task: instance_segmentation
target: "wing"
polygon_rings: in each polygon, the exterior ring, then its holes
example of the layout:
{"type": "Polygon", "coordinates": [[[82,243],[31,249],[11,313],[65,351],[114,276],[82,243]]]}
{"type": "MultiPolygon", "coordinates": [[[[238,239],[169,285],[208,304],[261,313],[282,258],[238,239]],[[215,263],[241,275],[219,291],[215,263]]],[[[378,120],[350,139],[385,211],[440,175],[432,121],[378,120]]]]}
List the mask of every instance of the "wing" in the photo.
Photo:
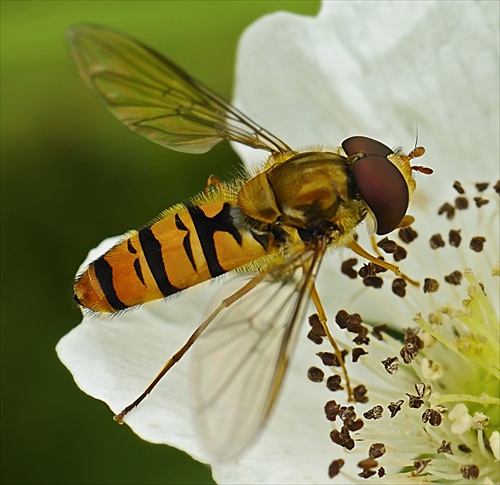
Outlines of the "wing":
{"type": "Polygon", "coordinates": [[[271,152],[287,152],[291,150],[287,145],[252,121],[224,100],[190,76],[166,58],[140,43],[114,31],[91,25],[80,25],[68,30],[68,40],[72,54],[81,76],[89,87],[104,103],[109,110],[130,129],[163,146],[179,151],[202,154],[224,139],[234,141],[271,152]]]}
{"type": "Polygon", "coordinates": [[[236,457],[256,438],[269,416],[278,396],[301,323],[304,319],[309,300],[309,292],[324,252],[305,250],[303,254],[285,264],[272,273],[270,280],[262,283],[217,315],[210,325],[200,337],[193,349],[194,357],[194,374],[193,383],[195,410],[201,436],[207,448],[216,459],[223,460],[236,457]]]}

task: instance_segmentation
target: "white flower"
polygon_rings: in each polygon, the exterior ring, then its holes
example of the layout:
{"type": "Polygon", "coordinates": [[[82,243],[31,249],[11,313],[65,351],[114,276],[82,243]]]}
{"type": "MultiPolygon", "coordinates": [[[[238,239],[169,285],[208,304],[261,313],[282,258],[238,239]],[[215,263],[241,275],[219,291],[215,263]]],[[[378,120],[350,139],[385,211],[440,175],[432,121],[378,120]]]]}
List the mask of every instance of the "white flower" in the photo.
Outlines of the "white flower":
{"type": "MultiPolygon", "coordinates": [[[[364,439],[348,454],[330,440],[331,423],[324,416],[323,405],[334,399],[340,401],[346,397],[306,378],[309,367],[323,367],[315,353],[324,349],[301,337],[280,399],[268,426],[256,445],[238,460],[212,464],[214,479],[220,483],[328,483],[328,467],[335,458],[345,460],[341,482],[359,480],[357,463],[370,455],[378,464],[364,470],[384,468],[387,474],[380,482],[411,481],[461,480],[477,466],[482,484],[498,481],[498,339],[498,198],[492,189],[498,178],[499,145],[498,2],[325,2],[316,19],[282,13],[266,16],[246,30],[239,48],[235,103],[246,114],[293,147],[316,145],[336,146],[349,135],[367,135],[392,146],[413,147],[418,126],[419,142],[428,150],[424,163],[435,169],[433,176],[418,176],[416,193],[410,209],[419,238],[407,245],[389,235],[408,250],[408,257],[399,263],[405,273],[422,282],[426,278],[440,282],[438,291],[425,293],[409,284],[403,297],[394,295],[391,284],[395,277],[385,274],[382,289],[367,288],[339,272],[340,260],[352,257],[346,249],[328,257],[322,267],[317,286],[335,334],[339,333],[333,320],[339,309],[358,314],[368,323],[385,323],[397,329],[421,325],[422,351],[392,376],[380,363],[403,346],[397,339],[373,340],[350,373],[353,382],[366,384],[370,401],[356,407],[357,417],[365,422],[364,428],[351,434],[355,440],[364,439]],[[381,420],[363,419],[362,414],[379,403],[385,410],[381,420]],[[403,399],[402,409],[392,420],[388,415],[387,404],[403,399]],[[453,219],[436,213],[445,201],[456,208],[453,219]],[[470,250],[471,239],[477,236],[486,238],[483,251],[470,250]],[[369,452],[365,444],[384,443],[387,452],[378,458],[379,449],[369,452]],[[450,230],[460,231],[461,243],[457,248],[448,239],[450,230]],[[409,408],[407,394],[413,394],[414,402],[423,401],[420,408],[409,408]],[[462,196],[451,186],[458,179],[467,193],[462,196]],[[467,197],[469,207],[462,211],[456,197],[467,197]],[[474,182],[489,182],[487,191],[478,192],[474,182]],[[428,240],[439,233],[444,241],[435,238],[432,250],[428,240]],[[464,276],[460,285],[452,285],[459,277],[454,270],[464,276]],[[476,378],[472,383],[467,376],[468,369],[476,378]]],[[[205,310],[221,285],[208,283],[184,292],[177,298],[151,304],[112,319],[88,318],[59,342],[57,352],[83,391],[106,402],[115,413],[135,398],[202,320],[205,310]]],[[[209,456],[199,444],[189,405],[189,353],[125,422],[143,439],[181,448],[200,461],[209,462],[209,456]]],[[[264,160],[263,154],[235,147],[248,164],[264,160]]],[[[107,240],[88,257],[93,259],[113,243],[107,240]]],[[[360,230],[362,246],[371,247],[360,230]]],[[[348,342],[344,334],[338,340],[348,342]]]]}

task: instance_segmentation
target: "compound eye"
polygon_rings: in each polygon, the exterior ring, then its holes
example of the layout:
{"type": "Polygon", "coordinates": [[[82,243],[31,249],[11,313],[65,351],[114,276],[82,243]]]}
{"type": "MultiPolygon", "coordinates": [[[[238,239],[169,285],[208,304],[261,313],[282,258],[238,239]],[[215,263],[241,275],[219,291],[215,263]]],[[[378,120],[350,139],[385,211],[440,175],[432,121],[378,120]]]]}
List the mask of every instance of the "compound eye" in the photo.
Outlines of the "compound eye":
{"type": "Polygon", "coordinates": [[[363,153],[366,155],[375,155],[381,157],[386,157],[394,152],[390,148],[374,139],[362,136],[354,136],[347,139],[342,142],[342,147],[347,155],[348,156],[358,153],[363,153]]]}
{"type": "Polygon", "coordinates": [[[409,204],[409,192],[407,184],[401,172],[384,156],[367,156],[356,161],[351,166],[357,188],[360,194],[376,218],[378,235],[384,235],[394,230],[404,218],[409,204]]]}

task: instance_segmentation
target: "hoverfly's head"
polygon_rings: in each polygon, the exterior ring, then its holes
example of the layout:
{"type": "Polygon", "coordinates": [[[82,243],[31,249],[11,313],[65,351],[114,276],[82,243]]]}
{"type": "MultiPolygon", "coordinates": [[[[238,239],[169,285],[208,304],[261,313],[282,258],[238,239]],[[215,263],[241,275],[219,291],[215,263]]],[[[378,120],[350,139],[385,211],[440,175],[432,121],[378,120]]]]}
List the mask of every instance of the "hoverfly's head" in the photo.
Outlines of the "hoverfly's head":
{"type": "Polygon", "coordinates": [[[410,198],[416,186],[412,171],[417,171],[427,174],[433,173],[430,168],[419,166],[412,166],[410,163],[412,159],[422,156],[425,152],[424,147],[416,147],[408,155],[392,150],[382,143],[370,138],[361,136],[354,136],[343,141],[342,147],[350,162],[351,169],[357,189],[373,216],[376,226],[376,233],[381,236],[394,230],[402,223],[407,211],[410,198]]]}

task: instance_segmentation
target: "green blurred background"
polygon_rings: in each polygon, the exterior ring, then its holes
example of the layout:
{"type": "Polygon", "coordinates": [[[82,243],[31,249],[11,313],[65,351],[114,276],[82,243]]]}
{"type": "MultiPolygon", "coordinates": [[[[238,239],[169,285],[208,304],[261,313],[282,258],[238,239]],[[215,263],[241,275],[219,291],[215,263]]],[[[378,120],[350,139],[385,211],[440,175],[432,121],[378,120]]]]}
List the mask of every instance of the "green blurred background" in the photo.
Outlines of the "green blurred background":
{"type": "Polygon", "coordinates": [[[211,483],[210,470],[179,451],[141,441],[126,427],[116,426],[106,405],[80,392],[68,372],[58,361],[54,349],[58,339],[80,322],[80,312],[71,304],[71,279],[88,251],[104,238],[144,224],[163,209],[201,190],[211,172],[223,177],[234,172],[238,162],[228,144],[221,144],[206,155],[194,156],[169,151],[126,130],[94,99],[80,80],[66,50],[64,35],[67,28],[78,22],[95,22],[121,30],[163,52],[217,92],[230,99],[237,40],[245,27],[264,14],[282,9],[312,15],[318,11],[318,1],[1,1],[1,313],[1,482],[5,484],[211,483]]]}

